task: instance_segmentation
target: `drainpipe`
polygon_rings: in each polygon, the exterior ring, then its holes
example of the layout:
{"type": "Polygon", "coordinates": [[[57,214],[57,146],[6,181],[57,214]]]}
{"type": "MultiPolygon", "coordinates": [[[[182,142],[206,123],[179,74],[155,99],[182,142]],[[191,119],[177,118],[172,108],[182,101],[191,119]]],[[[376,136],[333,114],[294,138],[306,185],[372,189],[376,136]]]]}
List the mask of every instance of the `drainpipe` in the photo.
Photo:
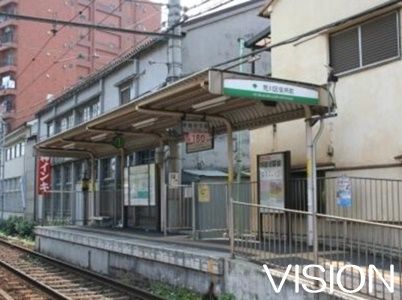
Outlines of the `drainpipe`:
{"type": "MultiPolygon", "coordinates": [[[[237,151],[236,160],[237,168],[236,173],[237,193],[237,200],[241,199],[240,198],[240,190],[241,174],[243,165],[242,158],[242,135],[239,131],[236,134],[236,147],[237,151]]],[[[244,55],[244,51],[245,47],[244,48],[245,41],[242,37],[238,39],[239,43],[239,55],[240,57],[244,55]]],[[[239,68],[239,72],[244,72],[244,65],[240,63],[239,68]]]]}
{"type": "Polygon", "coordinates": [[[160,138],[160,144],[157,154],[158,152],[158,161],[160,166],[159,170],[160,170],[159,178],[160,176],[160,194],[161,204],[160,211],[161,229],[166,237],[167,236],[168,224],[167,197],[166,177],[165,170],[164,149],[164,143],[162,138],[160,138]]]}
{"type": "MultiPolygon", "coordinates": [[[[168,45],[168,71],[167,82],[171,83],[179,79],[182,75],[182,44],[181,39],[177,38],[169,38],[168,45]]],[[[180,22],[181,14],[181,7],[180,0],[169,0],[168,7],[169,11],[168,16],[168,27],[172,29],[172,33],[177,35],[181,35],[181,25],[174,26],[180,22]]]]}
{"type": "MultiPolygon", "coordinates": [[[[243,38],[239,38],[238,40],[239,44],[239,57],[242,57],[244,54],[245,44],[245,40],[243,38]]],[[[239,72],[244,72],[244,66],[245,65],[241,64],[239,66],[239,72]]]]}

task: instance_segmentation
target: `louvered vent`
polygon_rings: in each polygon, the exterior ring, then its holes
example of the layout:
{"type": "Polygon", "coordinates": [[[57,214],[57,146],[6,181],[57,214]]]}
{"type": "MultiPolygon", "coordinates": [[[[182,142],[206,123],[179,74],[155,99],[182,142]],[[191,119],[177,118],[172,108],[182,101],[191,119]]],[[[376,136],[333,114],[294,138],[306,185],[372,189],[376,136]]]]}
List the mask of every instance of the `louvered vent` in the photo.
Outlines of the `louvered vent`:
{"type": "Polygon", "coordinates": [[[334,69],[336,73],[340,73],[361,68],[376,63],[400,56],[399,35],[398,25],[399,26],[397,11],[362,24],[347,30],[330,35],[330,57],[331,65],[334,69]]]}
{"type": "Polygon", "coordinates": [[[353,69],[360,67],[359,49],[358,28],[354,28],[343,32],[335,34],[330,37],[331,52],[331,66],[335,69],[336,73],[340,73],[348,70],[353,69]]]}
{"type": "Polygon", "coordinates": [[[397,20],[396,13],[391,14],[361,25],[362,54],[362,60],[363,66],[371,64],[380,61],[399,56],[398,27],[397,29],[398,24],[397,20]]]}

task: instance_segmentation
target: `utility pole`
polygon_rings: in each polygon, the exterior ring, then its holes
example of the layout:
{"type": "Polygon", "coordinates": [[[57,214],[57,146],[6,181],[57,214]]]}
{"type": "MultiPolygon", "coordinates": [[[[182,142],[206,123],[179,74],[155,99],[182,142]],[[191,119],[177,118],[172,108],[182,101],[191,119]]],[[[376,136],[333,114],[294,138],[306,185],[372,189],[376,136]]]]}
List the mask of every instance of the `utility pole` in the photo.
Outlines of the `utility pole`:
{"type": "Polygon", "coordinates": [[[1,115],[0,117],[0,153],[1,157],[0,166],[0,174],[1,180],[0,184],[1,192],[0,198],[1,196],[1,220],[4,220],[4,207],[5,195],[4,190],[5,186],[4,182],[5,174],[5,138],[6,134],[7,126],[6,122],[3,119],[1,115]]]}
{"type": "MultiPolygon", "coordinates": [[[[168,45],[168,71],[167,82],[171,83],[179,79],[182,75],[182,44],[181,39],[175,38],[169,38],[168,45]]],[[[170,33],[174,36],[181,36],[182,32],[180,23],[181,17],[181,7],[180,0],[169,0],[168,7],[168,23],[167,21],[168,28],[172,28],[170,33]]]]}

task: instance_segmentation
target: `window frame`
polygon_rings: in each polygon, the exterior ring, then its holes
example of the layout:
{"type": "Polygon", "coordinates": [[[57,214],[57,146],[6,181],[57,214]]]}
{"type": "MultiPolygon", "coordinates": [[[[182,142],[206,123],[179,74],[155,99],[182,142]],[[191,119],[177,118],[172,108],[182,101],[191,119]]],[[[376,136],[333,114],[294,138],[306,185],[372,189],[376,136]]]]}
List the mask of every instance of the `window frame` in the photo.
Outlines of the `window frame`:
{"type": "Polygon", "coordinates": [[[338,31],[333,32],[328,34],[328,40],[327,38],[328,46],[328,56],[329,64],[331,67],[331,44],[330,37],[347,32],[356,28],[358,29],[359,56],[359,67],[340,72],[338,74],[335,70],[335,76],[342,76],[361,71],[398,60],[401,60],[402,55],[401,52],[401,41],[400,14],[400,10],[392,10],[392,11],[373,17],[363,22],[359,23],[338,31]],[[378,19],[393,14],[396,16],[397,38],[397,45],[398,53],[396,56],[392,57],[369,64],[363,66],[363,54],[361,34],[361,27],[368,23],[369,23],[378,19]]]}
{"type": "Polygon", "coordinates": [[[118,86],[119,92],[119,101],[120,105],[123,105],[128,103],[131,102],[132,98],[131,95],[133,83],[131,79],[130,81],[122,84],[118,86]],[[129,98],[127,102],[123,102],[123,99],[122,94],[128,91],[129,95],[129,98]]]}

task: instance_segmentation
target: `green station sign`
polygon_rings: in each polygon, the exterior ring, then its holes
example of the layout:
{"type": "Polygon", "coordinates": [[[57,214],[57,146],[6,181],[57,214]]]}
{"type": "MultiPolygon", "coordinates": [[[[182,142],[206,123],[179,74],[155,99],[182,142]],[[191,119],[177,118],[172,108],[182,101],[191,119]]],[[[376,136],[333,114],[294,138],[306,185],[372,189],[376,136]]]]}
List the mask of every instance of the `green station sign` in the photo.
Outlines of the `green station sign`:
{"type": "Polygon", "coordinates": [[[229,79],[224,79],[223,88],[223,94],[236,97],[248,98],[265,101],[286,102],[307,105],[319,105],[319,94],[317,89],[306,87],[302,87],[298,85],[284,83],[276,81],[264,80],[229,79]]]}
{"type": "Polygon", "coordinates": [[[122,149],[124,147],[125,141],[123,137],[124,136],[119,135],[115,137],[114,136],[113,143],[112,141],[114,147],[116,147],[118,149],[122,149]]]}

